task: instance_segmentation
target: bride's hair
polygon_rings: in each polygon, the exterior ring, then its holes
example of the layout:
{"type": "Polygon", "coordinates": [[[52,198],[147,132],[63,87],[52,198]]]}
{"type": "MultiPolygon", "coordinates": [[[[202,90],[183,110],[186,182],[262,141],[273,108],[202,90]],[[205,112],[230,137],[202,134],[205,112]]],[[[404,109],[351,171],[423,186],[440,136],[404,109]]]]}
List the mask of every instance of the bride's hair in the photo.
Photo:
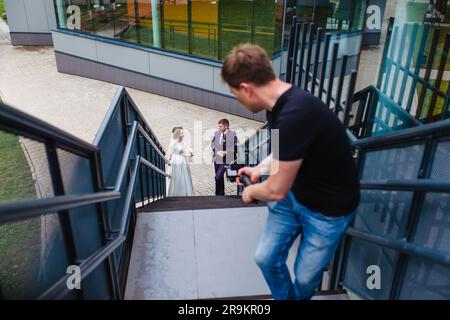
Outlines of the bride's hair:
{"type": "Polygon", "coordinates": [[[181,132],[183,129],[183,127],[177,126],[172,129],[172,138],[176,140],[178,140],[180,136],[181,132]]]}

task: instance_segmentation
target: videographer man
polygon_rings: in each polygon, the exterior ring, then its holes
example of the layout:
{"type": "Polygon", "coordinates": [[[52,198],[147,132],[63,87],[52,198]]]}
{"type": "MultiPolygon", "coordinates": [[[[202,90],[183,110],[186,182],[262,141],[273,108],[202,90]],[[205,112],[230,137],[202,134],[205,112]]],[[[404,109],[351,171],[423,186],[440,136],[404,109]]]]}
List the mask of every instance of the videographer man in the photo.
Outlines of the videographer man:
{"type": "Polygon", "coordinates": [[[274,299],[310,299],[319,285],[323,271],[329,263],[350,222],[359,203],[360,197],[359,178],[345,129],[338,119],[325,105],[322,101],[309,93],[276,78],[269,59],[263,49],[255,45],[245,44],[234,48],[224,61],[221,78],[229,85],[231,91],[246,108],[255,113],[266,109],[269,128],[279,130],[279,154],[272,154],[255,167],[245,167],[240,170],[238,174],[246,174],[252,183],[256,183],[261,175],[270,174],[266,181],[246,187],[241,195],[244,203],[250,203],[255,200],[267,201],[269,212],[265,228],[258,245],[255,258],[270,288],[274,299]],[[286,263],[289,249],[301,231],[301,241],[294,264],[295,281],[292,281],[286,263]]]}

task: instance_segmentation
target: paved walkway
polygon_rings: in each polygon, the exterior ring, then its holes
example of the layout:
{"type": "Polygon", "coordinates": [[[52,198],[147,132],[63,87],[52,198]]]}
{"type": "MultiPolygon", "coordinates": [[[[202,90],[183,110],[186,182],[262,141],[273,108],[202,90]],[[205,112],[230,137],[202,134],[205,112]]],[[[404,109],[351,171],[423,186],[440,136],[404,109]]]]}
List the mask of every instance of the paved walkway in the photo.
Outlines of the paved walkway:
{"type": "MultiPolygon", "coordinates": [[[[12,47],[10,43],[7,24],[0,20],[0,89],[6,103],[43,120],[76,136],[91,143],[104,117],[118,86],[113,84],[81,77],[58,73],[55,60],[53,48],[49,47],[12,47]]],[[[225,117],[230,120],[232,128],[253,129],[260,127],[261,123],[183,102],[136,90],[128,89],[130,94],[163,145],[168,147],[172,126],[181,125],[187,130],[193,132],[195,122],[201,121],[204,137],[203,145],[207,146],[211,135],[208,133],[216,127],[218,120],[225,117]]],[[[214,169],[211,163],[191,164],[195,195],[214,195],[214,169]]],[[[235,194],[236,190],[234,184],[226,183],[227,194],[235,194]]],[[[35,161],[42,161],[43,154],[29,155],[35,161]]],[[[239,138],[243,141],[246,137],[241,134],[239,138]]]]}

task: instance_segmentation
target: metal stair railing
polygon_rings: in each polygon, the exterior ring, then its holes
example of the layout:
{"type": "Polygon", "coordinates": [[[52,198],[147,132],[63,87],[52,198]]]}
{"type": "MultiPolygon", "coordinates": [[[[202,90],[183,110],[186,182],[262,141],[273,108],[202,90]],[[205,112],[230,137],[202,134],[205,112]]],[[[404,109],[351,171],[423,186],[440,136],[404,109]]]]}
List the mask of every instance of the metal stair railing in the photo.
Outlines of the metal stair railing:
{"type": "MultiPolygon", "coordinates": [[[[165,179],[170,176],[165,173],[165,152],[124,88],[120,87],[92,145],[32,116],[0,103],[0,128],[4,130],[45,144],[55,196],[50,198],[15,201],[0,203],[0,223],[22,220],[57,212],[62,229],[65,248],[69,264],[79,265],[83,289],[74,296],[81,299],[89,293],[89,287],[104,287],[107,295],[99,298],[121,299],[123,296],[128,262],[124,245],[132,241],[132,231],[130,227],[134,220],[137,202],[154,201],[165,197],[165,179]],[[61,169],[61,163],[55,151],[64,150],[90,162],[89,172],[77,172],[78,176],[90,180],[94,186],[94,192],[78,193],[66,193],[63,186],[64,174],[61,169]],[[82,214],[95,214],[98,218],[96,226],[82,226],[87,229],[97,230],[102,243],[93,244],[75,240],[74,234],[77,234],[75,210],[81,208],[92,209],[82,214]],[[121,166],[114,177],[104,176],[104,166],[113,163],[121,166]],[[111,213],[117,210],[121,212],[117,230],[113,229],[111,225],[114,220],[111,213]],[[123,129],[125,146],[121,151],[117,135],[118,129],[123,129]],[[94,271],[104,273],[106,277],[106,281],[101,281],[100,277],[89,277],[94,271]],[[152,179],[153,188],[143,188],[143,181],[147,181],[145,186],[150,187],[149,172],[152,179]],[[114,181],[114,187],[105,187],[105,180],[114,181]],[[80,249],[91,252],[88,256],[80,257],[80,249]],[[106,161],[100,155],[115,154],[106,161]],[[109,153],[107,148],[118,147],[109,153]],[[137,185],[140,180],[140,194],[137,190],[137,185]],[[117,142],[112,145],[111,138],[117,142]],[[106,263],[106,268],[99,267],[106,263]],[[125,189],[121,186],[126,182],[125,189]]],[[[38,299],[57,299],[66,297],[71,291],[66,285],[70,273],[61,277],[42,292],[38,299]]]]}
{"type": "MultiPolygon", "coordinates": [[[[417,179],[397,179],[361,180],[361,190],[373,190],[406,191],[414,193],[408,220],[408,226],[403,238],[397,239],[385,236],[381,236],[352,227],[348,229],[346,237],[338,249],[328,270],[329,274],[328,290],[342,290],[345,273],[346,261],[348,257],[350,239],[359,239],[383,248],[389,248],[402,255],[401,259],[395,266],[395,276],[393,286],[389,294],[390,298],[395,299],[399,298],[399,292],[409,256],[414,256],[425,261],[433,262],[446,267],[450,267],[450,254],[421,246],[413,243],[412,239],[419,220],[420,212],[426,193],[450,193],[450,180],[431,178],[429,176],[437,144],[442,141],[450,141],[450,120],[443,121],[393,132],[382,136],[375,136],[362,139],[357,139],[349,132],[350,140],[355,153],[355,159],[361,171],[363,170],[365,154],[370,151],[374,152],[407,145],[425,144],[420,171],[417,179]]],[[[244,142],[246,158],[246,165],[256,165],[248,162],[252,148],[249,148],[249,141],[258,140],[256,135],[244,142]]],[[[261,143],[256,143],[256,150],[252,151],[259,154],[262,147],[261,143]]],[[[270,139],[263,142],[270,145],[270,139]]],[[[263,160],[259,159],[258,163],[263,160]]]]}

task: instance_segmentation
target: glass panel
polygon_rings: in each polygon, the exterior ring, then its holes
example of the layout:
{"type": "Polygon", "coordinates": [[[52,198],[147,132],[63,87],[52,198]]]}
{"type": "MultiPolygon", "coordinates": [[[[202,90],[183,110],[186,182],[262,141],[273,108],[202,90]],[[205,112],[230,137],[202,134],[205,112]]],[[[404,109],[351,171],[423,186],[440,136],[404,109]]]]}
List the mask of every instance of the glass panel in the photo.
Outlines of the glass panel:
{"type": "Polygon", "coordinates": [[[36,197],[35,183],[32,175],[32,171],[25,151],[25,147],[16,135],[0,131],[0,201],[7,201],[32,198],[36,197]]]}
{"type": "Polygon", "coordinates": [[[360,205],[358,208],[354,223],[355,228],[366,232],[372,234],[383,236],[388,236],[392,238],[403,238],[412,202],[413,193],[407,192],[394,192],[374,190],[363,190],[360,205]]]}
{"type": "Polygon", "coordinates": [[[92,23],[94,27],[95,33],[97,35],[106,37],[111,38],[115,38],[115,4],[108,0],[101,1],[94,1],[92,12],[92,23]]]}
{"type": "Polygon", "coordinates": [[[282,42],[283,22],[283,12],[284,8],[283,4],[283,0],[277,0],[276,9],[275,26],[274,47],[274,53],[275,53],[281,50],[282,42]]]}
{"type": "Polygon", "coordinates": [[[365,1],[339,0],[320,0],[318,1],[302,0],[296,1],[288,1],[288,11],[291,12],[290,15],[297,15],[302,22],[312,22],[324,29],[336,31],[361,31],[363,27],[363,23],[365,12],[365,1]]]}
{"type": "Polygon", "coordinates": [[[275,29],[275,19],[277,15],[277,2],[272,0],[260,0],[255,2],[253,12],[254,16],[253,23],[253,28],[252,33],[254,34],[252,42],[257,44],[264,48],[269,56],[270,57],[273,55],[275,42],[274,43],[275,29]]]}
{"type": "Polygon", "coordinates": [[[415,145],[406,147],[368,152],[365,156],[364,169],[362,176],[362,180],[372,180],[395,179],[416,179],[418,175],[424,147],[423,145],[415,145]]]}
{"type": "Polygon", "coordinates": [[[401,290],[400,299],[423,300],[450,300],[450,268],[424,261],[424,260],[412,257],[409,262],[407,270],[405,275],[404,284],[401,290]]]}
{"type": "Polygon", "coordinates": [[[189,53],[189,38],[188,15],[188,1],[177,1],[165,0],[163,9],[164,15],[163,31],[164,35],[164,48],[166,49],[184,53],[189,53]]]}
{"type": "Polygon", "coordinates": [[[218,4],[220,5],[219,16],[220,49],[219,54],[219,59],[223,59],[230,51],[235,46],[241,43],[250,43],[253,39],[252,28],[254,9],[253,11],[254,1],[234,0],[229,0],[223,1],[223,0],[218,4]]]}
{"type": "Polygon", "coordinates": [[[395,251],[388,249],[356,239],[352,239],[350,246],[345,272],[344,283],[345,288],[355,293],[363,299],[389,299],[389,295],[393,279],[393,275],[397,261],[398,255],[395,251]],[[367,281],[370,274],[367,273],[368,267],[373,265],[378,266],[381,272],[381,290],[370,290],[367,286],[367,281]]]}
{"type": "Polygon", "coordinates": [[[432,179],[446,179],[450,180],[450,141],[448,141],[439,143],[436,149],[434,160],[430,177],[432,179]]]}
{"type": "Polygon", "coordinates": [[[192,51],[193,55],[214,59],[217,59],[218,53],[218,5],[218,1],[202,0],[192,0],[192,51]]]}
{"type": "Polygon", "coordinates": [[[216,1],[212,0],[114,0],[84,0],[68,2],[61,0],[54,0],[59,27],[81,31],[105,37],[112,38],[216,60],[221,59],[236,45],[249,42],[259,44],[271,55],[280,48],[283,8],[283,0],[259,0],[255,1],[239,0],[216,1]]]}
{"type": "MultiPolygon", "coordinates": [[[[413,243],[420,246],[448,254],[450,253],[450,203],[448,194],[433,194],[426,195],[413,243]]],[[[450,268],[446,267],[421,259],[411,257],[409,261],[400,296],[404,299],[450,299],[450,268]]],[[[441,178],[448,178],[450,174],[442,172],[444,176],[441,178]]]]}
{"type": "Polygon", "coordinates": [[[66,194],[86,194],[94,192],[94,184],[92,178],[92,170],[89,159],[87,159],[67,151],[58,148],[57,153],[60,166],[64,190],[66,194]]]}
{"type": "Polygon", "coordinates": [[[48,198],[54,195],[53,187],[49,170],[45,145],[42,143],[8,133],[0,130],[0,202],[36,198],[48,198]]]}
{"type": "MultiPolygon", "coordinates": [[[[59,219],[57,214],[50,214],[32,219],[4,224],[0,225],[0,285],[4,299],[29,299],[36,298],[57,281],[66,274],[66,269],[69,264],[59,219]]],[[[73,297],[73,293],[69,293],[68,298],[73,297]]]]}

